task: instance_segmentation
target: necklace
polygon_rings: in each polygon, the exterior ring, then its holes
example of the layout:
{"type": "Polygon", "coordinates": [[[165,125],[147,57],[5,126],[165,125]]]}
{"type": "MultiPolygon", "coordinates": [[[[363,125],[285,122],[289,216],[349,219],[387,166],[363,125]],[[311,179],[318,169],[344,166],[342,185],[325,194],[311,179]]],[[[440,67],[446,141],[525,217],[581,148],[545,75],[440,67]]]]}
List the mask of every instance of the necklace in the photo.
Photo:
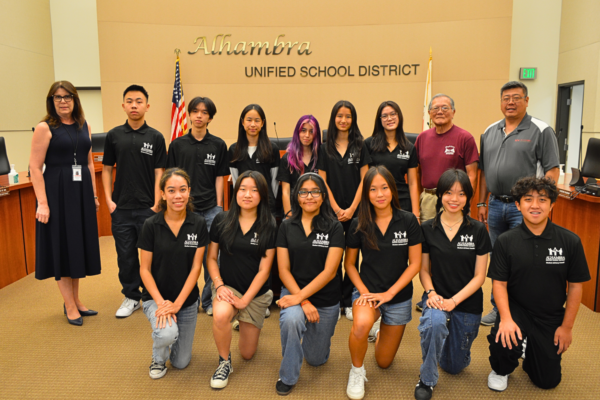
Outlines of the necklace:
{"type": "Polygon", "coordinates": [[[450,231],[452,231],[452,228],[458,224],[459,223],[463,221],[463,218],[462,218],[458,221],[452,225],[449,225],[442,220],[441,216],[440,215],[440,220],[443,224],[447,226],[450,231]]]}

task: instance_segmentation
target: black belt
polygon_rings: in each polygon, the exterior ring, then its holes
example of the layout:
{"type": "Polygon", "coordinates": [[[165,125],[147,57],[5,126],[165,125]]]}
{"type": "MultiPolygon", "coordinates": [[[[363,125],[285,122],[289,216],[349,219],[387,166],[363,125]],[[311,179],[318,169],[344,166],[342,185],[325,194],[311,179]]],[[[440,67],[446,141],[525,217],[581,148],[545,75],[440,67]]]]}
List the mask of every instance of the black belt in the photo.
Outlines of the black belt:
{"type": "Polygon", "coordinates": [[[514,203],[516,200],[513,196],[497,195],[493,195],[496,199],[504,203],[514,203]]]}

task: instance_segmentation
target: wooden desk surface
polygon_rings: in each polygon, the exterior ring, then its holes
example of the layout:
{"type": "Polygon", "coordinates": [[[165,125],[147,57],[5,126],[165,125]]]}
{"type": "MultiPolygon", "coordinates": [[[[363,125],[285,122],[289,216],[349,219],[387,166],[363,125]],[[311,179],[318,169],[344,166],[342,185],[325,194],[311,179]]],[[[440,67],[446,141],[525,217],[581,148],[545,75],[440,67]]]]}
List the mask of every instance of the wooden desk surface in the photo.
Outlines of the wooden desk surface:
{"type": "Polygon", "coordinates": [[[575,187],[571,186],[567,184],[558,184],[557,187],[559,191],[559,197],[561,197],[570,200],[578,199],[592,203],[600,203],[600,197],[590,195],[581,193],[576,196],[578,197],[572,198],[576,193],[575,187]]]}

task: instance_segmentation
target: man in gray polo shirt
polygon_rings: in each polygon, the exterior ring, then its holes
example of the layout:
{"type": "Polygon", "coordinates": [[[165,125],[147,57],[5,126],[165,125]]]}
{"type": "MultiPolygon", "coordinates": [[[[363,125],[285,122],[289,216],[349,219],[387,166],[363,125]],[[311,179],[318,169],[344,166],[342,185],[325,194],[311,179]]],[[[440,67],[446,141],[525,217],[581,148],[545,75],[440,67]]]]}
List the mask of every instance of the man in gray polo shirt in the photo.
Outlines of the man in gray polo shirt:
{"type": "MultiPolygon", "coordinates": [[[[515,204],[515,200],[510,196],[511,189],[519,179],[527,176],[548,177],[557,182],[559,174],[559,160],[557,139],[554,130],[547,124],[527,114],[527,108],[529,99],[527,87],[522,82],[510,81],[501,88],[501,110],[505,118],[489,126],[481,137],[479,166],[481,170],[481,177],[479,189],[478,217],[480,221],[488,224],[492,246],[500,234],[521,224],[522,216],[515,204]],[[489,207],[485,202],[490,192],[489,207]]],[[[498,311],[492,295],[493,310],[481,320],[482,325],[492,326],[495,322],[498,311]]]]}

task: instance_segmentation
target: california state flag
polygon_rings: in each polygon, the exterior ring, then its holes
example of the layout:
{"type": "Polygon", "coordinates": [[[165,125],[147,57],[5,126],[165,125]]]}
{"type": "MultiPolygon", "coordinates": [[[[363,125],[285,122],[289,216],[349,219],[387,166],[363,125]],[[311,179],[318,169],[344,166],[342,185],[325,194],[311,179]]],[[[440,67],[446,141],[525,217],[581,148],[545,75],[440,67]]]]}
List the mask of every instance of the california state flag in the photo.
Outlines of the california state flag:
{"type": "Polygon", "coordinates": [[[431,122],[428,107],[432,97],[431,90],[432,66],[432,51],[430,47],[430,54],[428,64],[428,68],[426,84],[423,111],[422,131],[424,131],[431,128],[431,122]]]}

